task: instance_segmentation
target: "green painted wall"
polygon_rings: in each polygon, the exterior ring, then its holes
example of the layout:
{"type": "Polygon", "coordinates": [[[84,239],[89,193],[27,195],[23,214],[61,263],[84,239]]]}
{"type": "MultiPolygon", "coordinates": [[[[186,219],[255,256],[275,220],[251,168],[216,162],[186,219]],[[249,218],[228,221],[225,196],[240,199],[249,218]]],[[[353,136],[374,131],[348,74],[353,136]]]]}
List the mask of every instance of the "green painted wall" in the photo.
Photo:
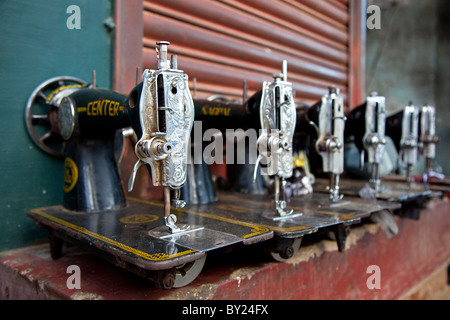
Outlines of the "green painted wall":
{"type": "MultiPolygon", "coordinates": [[[[449,34],[450,0],[390,0],[386,1],[376,0],[369,0],[367,5],[374,4],[381,6],[381,29],[367,30],[366,79],[366,86],[367,92],[376,91],[380,94],[386,96],[386,100],[388,112],[393,112],[401,109],[411,101],[416,105],[420,107],[427,103],[435,106],[437,114],[437,135],[441,138],[441,142],[437,145],[437,154],[434,163],[436,169],[440,169],[449,176],[450,170],[448,142],[450,138],[450,110],[449,106],[450,78],[450,39],[449,34]]],[[[423,171],[423,158],[416,169],[419,173],[423,171]]]]}
{"type": "Polygon", "coordinates": [[[113,61],[113,32],[104,26],[104,21],[113,16],[113,0],[34,0],[1,0],[0,5],[0,192],[0,251],[25,246],[46,238],[46,232],[37,228],[33,221],[26,216],[26,211],[32,208],[60,204],[62,197],[62,161],[54,159],[38,149],[28,136],[24,121],[24,115],[27,99],[35,88],[42,82],[55,76],[68,75],[91,81],[92,69],[96,69],[97,79],[97,86],[107,88],[112,87],[113,61]],[[66,22],[71,15],[65,12],[70,4],[80,6],[81,29],[68,30],[66,22]]]}

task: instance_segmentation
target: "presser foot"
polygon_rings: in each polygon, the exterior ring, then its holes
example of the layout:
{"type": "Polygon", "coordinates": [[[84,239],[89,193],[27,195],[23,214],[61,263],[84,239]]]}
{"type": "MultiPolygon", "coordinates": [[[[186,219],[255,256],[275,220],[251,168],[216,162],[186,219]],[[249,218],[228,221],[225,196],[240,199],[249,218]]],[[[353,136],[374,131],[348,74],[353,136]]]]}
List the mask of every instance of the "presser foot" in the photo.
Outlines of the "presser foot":
{"type": "Polygon", "coordinates": [[[294,209],[286,210],[286,201],[282,200],[284,201],[275,201],[275,209],[272,213],[268,214],[263,214],[263,217],[270,219],[274,221],[286,219],[290,219],[302,216],[304,214],[302,213],[294,213],[294,209]]]}
{"type": "Polygon", "coordinates": [[[282,200],[283,201],[275,201],[275,208],[280,217],[290,215],[293,213],[293,210],[286,210],[286,201],[282,200]]]}
{"type": "Polygon", "coordinates": [[[339,194],[339,188],[335,188],[337,189],[330,189],[330,198],[331,202],[337,202],[343,199],[344,195],[343,194],[339,194]]]}
{"type": "Polygon", "coordinates": [[[186,234],[192,233],[203,230],[205,227],[186,224],[184,225],[175,225],[176,219],[175,215],[172,215],[164,219],[164,225],[157,227],[153,229],[148,232],[149,235],[155,238],[162,239],[172,239],[175,235],[177,238],[186,234]],[[171,219],[175,219],[175,221],[171,219]]]}
{"type": "Polygon", "coordinates": [[[171,213],[168,217],[164,217],[164,224],[168,229],[168,233],[171,234],[177,234],[185,232],[195,231],[193,227],[191,225],[185,224],[187,225],[182,225],[180,226],[176,225],[177,219],[176,215],[172,214],[171,213]]]}
{"type": "Polygon", "coordinates": [[[374,179],[370,179],[369,182],[371,186],[375,192],[375,193],[379,193],[381,189],[381,180],[376,178],[372,178],[374,179]]]}

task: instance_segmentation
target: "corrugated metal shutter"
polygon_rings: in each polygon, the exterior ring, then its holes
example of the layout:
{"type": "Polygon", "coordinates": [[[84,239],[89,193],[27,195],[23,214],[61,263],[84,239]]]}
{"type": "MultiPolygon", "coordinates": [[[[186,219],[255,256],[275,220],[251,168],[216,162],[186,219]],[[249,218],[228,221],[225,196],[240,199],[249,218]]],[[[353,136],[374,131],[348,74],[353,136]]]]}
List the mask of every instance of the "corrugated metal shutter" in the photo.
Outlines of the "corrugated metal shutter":
{"type": "Polygon", "coordinates": [[[218,1],[204,0],[187,1],[183,0],[148,0],[143,3],[143,23],[144,27],[143,50],[143,68],[155,68],[155,42],[162,40],[170,41],[169,52],[178,55],[178,67],[189,75],[191,91],[198,98],[205,98],[214,94],[221,94],[233,99],[242,99],[244,79],[248,83],[248,96],[260,89],[263,81],[271,81],[273,73],[280,73],[282,59],[288,60],[288,80],[293,83],[297,102],[311,103],[317,101],[327,91],[327,87],[332,84],[338,86],[344,95],[348,95],[351,73],[349,69],[351,56],[351,34],[349,26],[351,1],[341,0],[287,0],[283,1],[265,0],[222,0],[218,1]],[[196,81],[194,92],[194,77],[196,81]]]}

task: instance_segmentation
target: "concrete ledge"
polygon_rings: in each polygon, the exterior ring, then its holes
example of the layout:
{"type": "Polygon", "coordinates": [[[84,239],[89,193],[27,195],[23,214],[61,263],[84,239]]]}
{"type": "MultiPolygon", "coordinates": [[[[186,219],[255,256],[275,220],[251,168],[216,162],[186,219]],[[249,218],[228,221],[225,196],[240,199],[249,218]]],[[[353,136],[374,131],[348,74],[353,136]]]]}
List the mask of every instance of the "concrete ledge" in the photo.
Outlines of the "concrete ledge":
{"type": "Polygon", "coordinates": [[[151,282],[129,273],[74,247],[67,248],[63,257],[55,261],[51,259],[48,244],[44,244],[0,253],[0,299],[114,299],[131,300],[206,299],[210,300],[303,299],[450,299],[448,280],[445,272],[450,260],[450,208],[449,201],[435,201],[422,211],[419,220],[395,218],[400,231],[394,237],[388,238],[380,226],[371,222],[352,227],[345,252],[338,252],[336,242],[325,239],[310,242],[306,237],[298,253],[286,263],[273,262],[254,248],[241,248],[219,256],[210,255],[200,276],[190,285],[184,288],[162,291],[155,288],[151,282]],[[66,269],[71,265],[79,265],[81,273],[81,289],[68,289],[66,282],[70,275],[66,269]],[[367,271],[372,264],[379,267],[380,289],[369,289],[367,285],[368,278],[373,274],[367,271]]]}

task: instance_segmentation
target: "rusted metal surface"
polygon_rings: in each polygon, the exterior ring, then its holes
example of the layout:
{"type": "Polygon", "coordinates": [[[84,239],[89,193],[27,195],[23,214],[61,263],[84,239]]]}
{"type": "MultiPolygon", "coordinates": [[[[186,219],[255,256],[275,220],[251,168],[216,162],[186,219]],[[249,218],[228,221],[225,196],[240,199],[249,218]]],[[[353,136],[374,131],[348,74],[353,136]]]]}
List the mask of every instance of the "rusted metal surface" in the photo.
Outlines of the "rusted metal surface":
{"type": "MultiPolygon", "coordinates": [[[[225,88],[219,92],[223,95],[227,87],[234,87],[242,93],[243,80],[247,80],[249,92],[251,94],[261,87],[263,81],[271,78],[271,75],[260,72],[256,73],[248,70],[227,66],[223,64],[219,64],[205,60],[196,59],[184,56],[178,56],[178,62],[181,68],[189,75],[191,80],[195,77],[210,86],[214,85],[225,88]]],[[[297,96],[301,94],[306,98],[311,100],[324,93],[324,90],[320,87],[297,81],[292,84],[297,96]]],[[[148,59],[154,51],[149,51],[146,47],[144,50],[144,65],[153,61],[148,59]]],[[[176,52],[176,48],[172,51],[176,52]]]]}
{"type": "MultiPolygon", "coordinates": [[[[169,0],[165,1],[156,1],[158,4],[181,11],[185,14],[190,14],[195,16],[235,30],[240,30],[253,36],[271,40],[276,44],[278,43],[286,45],[295,49],[305,51],[311,54],[342,63],[346,63],[346,52],[341,52],[313,38],[307,37],[298,32],[293,32],[283,27],[270,22],[265,21],[259,18],[254,14],[249,14],[219,1],[198,0],[193,2],[189,2],[177,0],[169,0]]],[[[147,4],[153,1],[147,1],[143,4],[145,9],[150,8],[147,4]]]]}
{"type": "MultiPolygon", "coordinates": [[[[421,184],[425,187],[435,192],[441,192],[443,197],[450,197],[450,178],[448,177],[441,178],[435,177],[429,177],[426,183],[424,181],[425,175],[414,175],[411,177],[416,184],[421,184]]],[[[383,176],[383,180],[387,182],[394,182],[407,183],[406,176],[390,174],[391,175],[383,176]]]]}
{"type": "Polygon", "coordinates": [[[154,47],[155,33],[159,38],[172,39],[171,51],[177,45],[179,54],[201,59],[205,55],[204,60],[219,61],[224,64],[234,65],[251,70],[269,74],[278,70],[280,62],[284,59],[289,59],[290,79],[299,77],[299,75],[310,76],[307,80],[321,84],[325,80],[345,84],[347,76],[343,67],[331,64],[323,66],[318,63],[313,63],[305,58],[292,53],[282,53],[278,51],[271,51],[265,50],[265,47],[257,43],[253,43],[234,37],[228,35],[215,32],[202,27],[176,20],[151,12],[144,12],[144,31],[147,36],[144,40],[144,46],[150,48],[154,47]],[[260,64],[264,64],[266,68],[262,69],[260,64]]]}
{"type": "MultiPolygon", "coordinates": [[[[376,195],[377,198],[384,201],[399,202],[403,202],[422,197],[427,198],[431,196],[431,192],[427,186],[420,184],[414,184],[410,185],[407,183],[382,181],[380,191],[376,195]]],[[[340,190],[345,195],[358,197],[362,189],[367,187],[369,181],[353,179],[340,179],[340,190]]],[[[319,178],[315,180],[314,189],[318,192],[326,192],[328,183],[327,179],[319,178]]]]}
{"type": "Polygon", "coordinates": [[[349,19],[347,7],[348,1],[340,3],[331,1],[304,0],[303,0],[285,0],[293,5],[308,11],[318,16],[320,15],[331,18],[331,20],[335,22],[337,26],[342,25],[346,25],[349,19]]]}
{"type": "MultiPolygon", "coordinates": [[[[349,27],[354,8],[346,1],[263,1],[233,0],[211,1],[150,0],[143,2],[143,68],[149,68],[154,66],[154,42],[163,39],[170,41],[173,53],[178,54],[180,67],[189,75],[191,89],[196,98],[205,98],[214,94],[221,94],[236,100],[242,99],[243,80],[248,82],[248,96],[261,88],[261,83],[271,77],[273,73],[278,71],[280,61],[287,59],[289,67],[289,78],[293,85],[296,101],[311,104],[315,102],[326,92],[329,85],[336,85],[346,97],[350,98],[352,68],[360,67],[359,63],[353,64],[349,59],[360,59],[351,51],[361,49],[365,44],[357,38],[361,30],[351,33],[349,27]]],[[[359,92],[363,77],[358,77],[353,84],[359,92]]],[[[358,27],[355,23],[352,28],[358,27]]]]}
{"type": "Polygon", "coordinates": [[[114,11],[115,15],[114,20],[115,24],[114,47],[114,70],[113,89],[118,92],[125,94],[129,93],[136,83],[136,68],[142,68],[142,49],[141,51],[143,33],[142,26],[142,0],[117,0],[113,2],[115,6],[114,11]]]}
{"type": "MultiPolygon", "coordinates": [[[[227,218],[216,217],[213,213],[202,207],[195,209],[177,209],[179,216],[180,225],[187,224],[203,227],[197,231],[191,231],[190,235],[199,232],[195,238],[175,235],[173,240],[168,237],[159,239],[155,235],[149,238],[148,231],[163,226],[162,220],[164,208],[160,201],[148,201],[128,199],[128,203],[126,207],[115,210],[103,212],[98,215],[85,215],[78,212],[66,210],[61,206],[56,206],[34,209],[27,213],[34,220],[52,231],[56,237],[67,241],[86,246],[93,250],[102,252],[113,257],[113,259],[134,265],[146,270],[159,270],[166,269],[201,258],[206,251],[219,249],[224,246],[236,243],[252,244],[272,238],[273,232],[266,227],[227,218]]],[[[163,234],[168,234],[165,228],[163,234]]]]}
{"type": "MultiPolygon", "coordinates": [[[[340,191],[345,195],[356,197],[362,196],[367,197],[375,197],[380,200],[390,202],[401,204],[401,208],[396,213],[400,216],[418,220],[420,217],[421,208],[425,206],[432,199],[441,196],[441,193],[433,193],[428,187],[421,184],[414,184],[410,185],[407,183],[382,181],[380,185],[380,190],[372,194],[367,190],[368,182],[364,180],[348,179],[340,179],[340,191]]],[[[328,183],[326,179],[320,178],[315,180],[314,190],[318,192],[328,192],[327,187],[328,183]]]]}
{"type": "Polygon", "coordinates": [[[433,208],[422,211],[420,223],[407,219],[398,219],[399,233],[394,237],[388,239],[382,230],[374,225],[367,225],[351,233],[355,238],[347,240],[350,246],[345,252],[339,253],[326,242],[322,242],[320,246],[303,247],[290,263],[288,262],[281,265],[270,265],[260,269],[255,269],[244,275],[221,284],[214,294],[214,299],[357,299],[396,299],[438,268],[450,261],[450,247],[445,245],[450,239],[449,225],[450,221],[448,214],[449,202],[441,202],[433,208]],[[380,267],[381,283],[380,289],[369,289],[367,285],[368,278],[372,275],[366,271],[371,264],[380,267]],[[366,231],[363,235],[357,231],[366,231]]]}
{"type": "MultiPolygon", "coordinates": [[[[249,6],[255,15],[269,19],[293,30],[299,31],[317,40],[322,41],[340,50],[344,50],[349,36],[344,24],[330,24],[330,18],[323,16],[324,19],[317,19],[320,17],[311,15],[313,10],[307,11],[307,7],[304,3],[302,10],[292,10],[292,6],[288,3],[276,1],[231,0],[225,0],[224,2],[240,8],[244,8],[238,5],[242,3],[249,6]]],[[[327,6],[322,6],[319,10],[319,14],[323,9],[327,6]]]]}

